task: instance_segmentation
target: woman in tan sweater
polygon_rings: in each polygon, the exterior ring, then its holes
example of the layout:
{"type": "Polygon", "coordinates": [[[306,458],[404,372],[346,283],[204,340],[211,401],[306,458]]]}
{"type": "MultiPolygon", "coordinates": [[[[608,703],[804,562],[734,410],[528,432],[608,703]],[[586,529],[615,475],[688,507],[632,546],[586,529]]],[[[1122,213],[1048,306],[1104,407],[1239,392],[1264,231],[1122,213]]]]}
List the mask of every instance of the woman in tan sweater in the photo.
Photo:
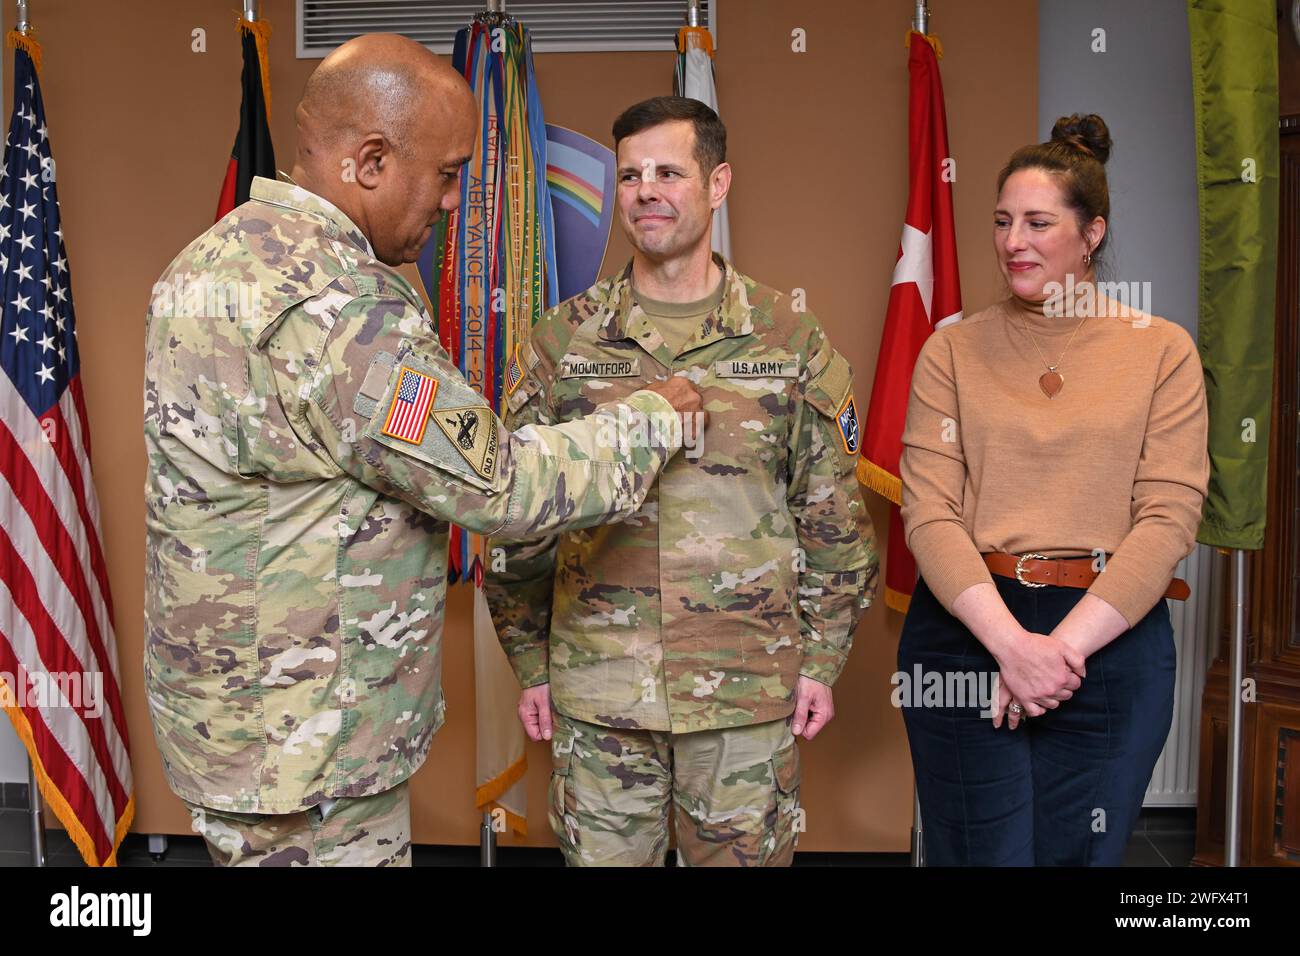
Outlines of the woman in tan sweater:
{"type": "Polygon", "coordinates": [[[1166,597],[1185,597],[1186,586],[1173,578],[1177,563],[1193,549],[1208,480],[1207,419],[1202,369],[1195,343],[1181,326],[1099,294],[1095,273],[1108,236],[1109,198],[1104,167],[1112,142],[1100,116],[1061,118],[1048,142],[1018,149],[1000,174],[992,237],[1009,295],[994,306],[932,333],[919,354],[912,383],[901,464],[903,524],[921,573],[899,643],[899,670],[947,689],[904,710],[921,803],[928,862],[939,865],[1118,865],[1170,726],[1176,661],[1166,597]],[[971,685],[987,689],[976,701],[960,692],[971,685]]]}

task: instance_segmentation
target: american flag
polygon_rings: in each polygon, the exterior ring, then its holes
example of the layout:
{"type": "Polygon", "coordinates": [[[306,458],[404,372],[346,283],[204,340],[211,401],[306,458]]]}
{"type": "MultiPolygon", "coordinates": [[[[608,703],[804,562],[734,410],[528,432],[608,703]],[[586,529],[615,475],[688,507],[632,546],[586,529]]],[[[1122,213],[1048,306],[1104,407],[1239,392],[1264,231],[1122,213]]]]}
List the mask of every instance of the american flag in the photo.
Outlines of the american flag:
{"type": "Polygon", "coordinates": [[[432,377],[403,366],[400,371],[401,378],[386,417],[383,433],[415,444],[420,444],[438,383],[432,377]]]}
{"type": "Polygon", "coordinates": [[[14,105],[0,173],[0,264],[3,268],[3,311],[0,320],[0,545],[0,679],[5,708],[31,757],[42,793],[89,865],[112,865],[133,813],[133,788],[125,714],[118,681],[112,607],[90,462],[90,434],[81,382],[68,268],[60,224],[55,175],[38,78],[27,51],[15,49],[14,105]]]}
{"type": "Polygon", "coordinates": [[[508,394],[512,396],[523,378],[522,367],[519,358],[519,346],[516,345],[514,352],[506,368],[505,379],[508,394]]]}

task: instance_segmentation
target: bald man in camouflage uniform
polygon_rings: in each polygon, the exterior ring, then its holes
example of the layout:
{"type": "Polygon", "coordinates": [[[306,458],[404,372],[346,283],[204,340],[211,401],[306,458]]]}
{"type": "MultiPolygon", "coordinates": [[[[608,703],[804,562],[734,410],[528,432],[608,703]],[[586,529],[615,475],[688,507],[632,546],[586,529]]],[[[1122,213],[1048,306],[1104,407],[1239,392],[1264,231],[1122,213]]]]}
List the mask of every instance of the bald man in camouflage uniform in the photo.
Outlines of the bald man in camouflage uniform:
{"type": "Polygon", "coordinates": [[[383,36],[352,40],[320,65],[329,81],[309,88],[299,109],[299,158],[292,181],[253,180],[252,197],[184,249],[156,284],[148,322],[145,391],[147,551],[145,678],[152,719],[169,786],[186,802],[215,862],[225,865],[410,865],[409,778],[420,767],[445,716],[440,680],[449,519],[480,533],[522,537],[614,520],[635,512],[682,435],[628,449],[600,441],[602,426],[632,413],[676,419],[682,397],[637,390],[566,426],[506,429],[448,360],[420,297],[391,266],[414,260],[435,216],[459,202],[454,179],[477,126],[465,81],[412,40],[383,36]],[[406,82],[420,120],[406,129],[384,115],[352,142],[339,126],[366,121],[365,102],[331,102],[341,90],[363,95],[374,80],[385,97],[406,82]],[[355,180],[337,178],[338,149],[354,160],[355,180]]]}
{"type": "Polygon", "coordinates": [[[798,803],[800,774],[795,735],[813,736],[833,714],[830,689],[845,665],[855,625],[876,591],[875,536],[855,478],[858,436],[851,370],[808,312],[798,310],[790,297],[752,280],[709,250],[709,223],[729,184],[724,131],[711,109],[692,100],[664,96],[630,108],[616,124],[621,220],[637,252],[625,269],[543,316],[511,371],[508,422],[512,427],[571,421],[650,382],[680,377],[698,386],[709,416],[708,435],[666,466],[642,509],[621,523],[494,547],[486,587],[498,635],[524,691],[519,712],[531,737],[552,740],[550,821],[569,865],[662,865],[667,850],[669,805],[675,807],[678,862],[689,865],[787,865],[804,822],[798,803]],[[645,289],[658,275],[670,292],[696,276],[695,292],[654,298],[645,289]]]}

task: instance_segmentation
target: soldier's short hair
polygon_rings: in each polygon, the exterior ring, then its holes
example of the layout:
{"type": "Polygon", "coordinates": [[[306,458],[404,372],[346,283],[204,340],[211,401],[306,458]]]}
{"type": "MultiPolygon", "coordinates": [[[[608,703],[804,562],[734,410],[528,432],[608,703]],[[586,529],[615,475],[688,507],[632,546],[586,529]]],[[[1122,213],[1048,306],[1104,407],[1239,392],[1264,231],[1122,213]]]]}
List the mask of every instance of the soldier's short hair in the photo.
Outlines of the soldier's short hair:
{"type": "Polygon", "coordinates": [[[421,102],[421,76],[407,64],[382,64],[346,61],[312,73],[306,84],[300,106],[311,116],[325,119],[313,125],[315,135],[326,149],[353,148],[362,137],[376,130],[382,133],[395,153],[408,159],[411,155],[410,138],[415,119],[428,105],[421,102]]]}
{"type": "Polygon", "coordinates": [[[615,152],[622,139],[666,122],[677,120],[686,120],[692,123],[695,135],[693,154],[701,170],[706,176],[725,160],[726,148],[726,128],[714,110],[699,100],[677,96],[657,96],[629,106],[615,121],[612,129],[615,152]]]}

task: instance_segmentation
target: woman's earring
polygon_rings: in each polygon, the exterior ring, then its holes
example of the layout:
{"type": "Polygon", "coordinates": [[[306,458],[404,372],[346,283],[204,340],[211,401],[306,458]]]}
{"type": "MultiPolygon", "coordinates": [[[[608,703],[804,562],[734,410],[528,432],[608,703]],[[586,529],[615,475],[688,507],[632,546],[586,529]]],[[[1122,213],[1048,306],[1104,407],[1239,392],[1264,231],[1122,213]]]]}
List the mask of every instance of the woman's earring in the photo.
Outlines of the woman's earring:
{"type": "Polygon", "coordinates": [[[1089,265],[1091,261],[1091,253],[1089,252],[1085,254],[1083,261],[1085,265],[1089,265]]]}

